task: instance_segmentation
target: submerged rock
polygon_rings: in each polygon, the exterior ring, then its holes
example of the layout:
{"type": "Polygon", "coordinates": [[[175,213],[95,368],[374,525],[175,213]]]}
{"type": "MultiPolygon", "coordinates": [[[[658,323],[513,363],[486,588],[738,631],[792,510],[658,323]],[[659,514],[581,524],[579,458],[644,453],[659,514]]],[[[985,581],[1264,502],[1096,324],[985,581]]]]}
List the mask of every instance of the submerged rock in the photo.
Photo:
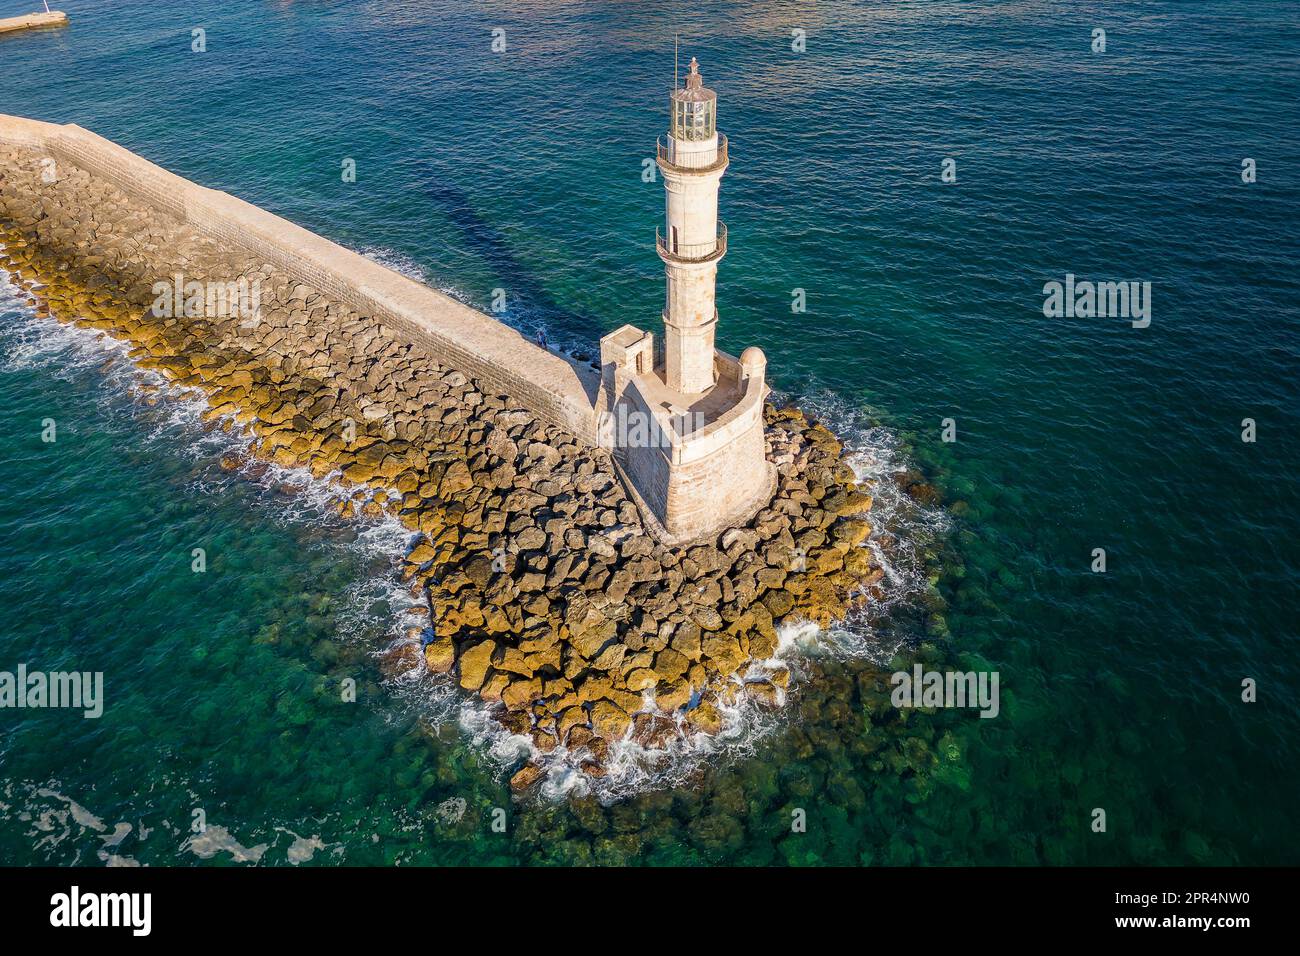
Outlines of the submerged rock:
{"type": "Polygon", "coordinates": [[[510,789],[517,793],[525,791],[535,784],[542,777],[542,768],[538,764],[530,762],[515,773],[510,780],[510,789]]]}

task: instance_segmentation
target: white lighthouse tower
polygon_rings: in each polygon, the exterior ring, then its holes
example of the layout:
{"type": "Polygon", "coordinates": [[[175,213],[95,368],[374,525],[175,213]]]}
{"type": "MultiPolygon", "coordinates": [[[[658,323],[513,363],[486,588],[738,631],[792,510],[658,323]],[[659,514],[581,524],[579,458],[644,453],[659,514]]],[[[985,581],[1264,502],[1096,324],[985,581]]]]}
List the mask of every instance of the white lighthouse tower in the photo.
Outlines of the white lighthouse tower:
{"type": "Polygon", "coordinates": [[[727,140],[717,132],[717,94],[704,86],[696,58],[691,59],[684,85],[670,94],[670,132],[657,143],[657,161],[666,186],[665,225],[657,235],[657,249],[666,266],[667,296],[663,314],[665,375],[668,387],[687,395],[702,393],[715,385],[714,338],[718,318],[715,297],[717,265],[726,252],[726,227],[718,219],[718,197],[721,179],[728,166],[727,140]]]}
{"type": "Polygon", "coordinates": [[[623,479],[655,534],[672,544],[700,539],[745,522],[772,497],[776,470],[766,458],[763,416],[766,360],[760,348],[746,348],[739,360],[714,348],[718,316],[715,294],[718,263],[727,252],[727,230],[718,217],[718,189],[729,162],[727,138],[717,131],[717,94],[704,86],[696,59],[692,58],[684,83],[671,91],[669,132],[658,140],[656,162],[665,182],[665,222],[657,231],[656,246],[666,270],[663,347],[657,355],[652,334],[627,324],[601,339],[602,385],[599,406],[601,443],[610,448],[623,479]]]}

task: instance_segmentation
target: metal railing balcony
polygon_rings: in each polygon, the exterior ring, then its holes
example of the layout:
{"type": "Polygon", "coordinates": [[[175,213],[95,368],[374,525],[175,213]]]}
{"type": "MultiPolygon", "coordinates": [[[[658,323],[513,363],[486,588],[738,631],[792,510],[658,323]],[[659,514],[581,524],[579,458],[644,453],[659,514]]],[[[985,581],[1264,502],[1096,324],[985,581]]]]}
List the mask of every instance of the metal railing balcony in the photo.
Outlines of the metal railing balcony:
{"type": "Polygon", "coordinates": [[[660,228],[656,227],[656,243],[660,255],[666,259],[682,262],[703,262],[722,257],[727,250],[727,226],[720,220],[717,225],[717,237],[712,243],[680,244],[664,236],[660,228]]]}
{"type": "Polygon", "coordinates": [[[718,143],[715,155],[711,156],[712,151],[693,150],[688,147],[695,144],[688,140],[677,141],[677,146],[671,146],[666,136],[660,136],[657,141],[657,157],[659,162],[676,170],[696,172],[706,172],[725,166],[728,162],[728,139],[725,134],[718,134],[718,143]]]}

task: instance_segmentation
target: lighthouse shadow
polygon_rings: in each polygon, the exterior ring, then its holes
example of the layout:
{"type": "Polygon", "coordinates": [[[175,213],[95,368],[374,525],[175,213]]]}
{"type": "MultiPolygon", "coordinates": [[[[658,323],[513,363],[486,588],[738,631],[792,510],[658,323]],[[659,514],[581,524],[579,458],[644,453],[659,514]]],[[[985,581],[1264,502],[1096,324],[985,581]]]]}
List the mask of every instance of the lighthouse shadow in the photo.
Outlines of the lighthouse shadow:
{"type": "Polygon", "coordinates": [[[507,290],[512,301],[525,303],[530,325],[539,325],[585,345],[583,351],[590,357],[594,350],[594,344],[601,333],[595,324],[579,315],[560,306],[551,296],[542,282],[517,259],[501,229],[478,214],[466,194],[453,185],[438,179],[435,171],[426,165],[421,168],[420,187],[425,196],[439,207],[458,230],[460,246],[484,261],[497,277],[499,286],[507,290]]]}

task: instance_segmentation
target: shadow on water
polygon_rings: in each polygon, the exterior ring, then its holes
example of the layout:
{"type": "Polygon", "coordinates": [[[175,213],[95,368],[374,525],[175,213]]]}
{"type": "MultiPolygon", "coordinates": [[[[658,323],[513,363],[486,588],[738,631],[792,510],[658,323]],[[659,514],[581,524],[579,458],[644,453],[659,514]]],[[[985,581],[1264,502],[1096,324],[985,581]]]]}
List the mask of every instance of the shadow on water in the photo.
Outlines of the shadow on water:
{"type": "Polygon", "coordinates": [[[538,320],[562,329],[567,333],[591,342],[597,341],[603,331],[596,323],[560,306],[536,275],[522,265],[499,226],[483,218],[476,210],[466,194],[454,185],[438,177],[436,170],[428,163],[420,162],[417,166],[419,187],[430,200],[438,205],[458,230],[465,249],[478,257],[498,275],[503,286],[508,287],[516,300],[528,303],[529,312],[538,320]]]}
{"type": "MultiPolygon", "coordinates": [[[[524,267],[511,250],[510,244],[500,228],[478,214],[464,192],[439,177],[430,164],[422,162],[416,166],[421,191],[456,225],[465,249],[483,261],[498,277],[503,286],[510,288],[513,299],[527,303],[530,324],[562,330],[564,338],[583,343],[582,352],[593,353],[603,330],[594,322],[560,306],[533,272],[524,267]]],[[[594,405],[598,398],[599,376],[591,362],[567,355],[552,346],[551,351],[567,361],[573,368],[590,402],[594,405]]]]}

